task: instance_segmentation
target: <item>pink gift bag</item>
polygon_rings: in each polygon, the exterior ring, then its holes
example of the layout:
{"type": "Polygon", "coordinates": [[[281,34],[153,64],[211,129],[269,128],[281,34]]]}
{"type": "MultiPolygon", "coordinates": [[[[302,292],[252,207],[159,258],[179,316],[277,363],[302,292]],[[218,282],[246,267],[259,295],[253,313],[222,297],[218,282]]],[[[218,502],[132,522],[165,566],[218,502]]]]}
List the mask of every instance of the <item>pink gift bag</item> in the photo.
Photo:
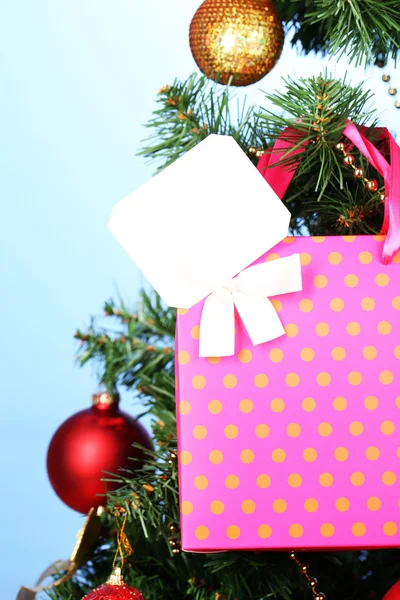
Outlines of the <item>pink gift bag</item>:
{"type": "Polygon", "coordinates": [[[400,204],[393,176],[395,156],[390,167],[349,128],[349,135],[384,172],[388,198],[385,225],[388,235],[333,237],[289,237],[254,262],[259,264],[300,253],[303,290],[270,298],[287,334],[268,342],[254,346],[241,319],[235,311],[235,354],[231,356],[199,358],[200,323],[204,300],[189,310],[178,310],[177,331],[177,397],[182,545],[185,550],[201,552],[240,549],[272,549],[373,548],[400,546],[400,253],[395,253],[400,219],[393,205],[400,204]]]}

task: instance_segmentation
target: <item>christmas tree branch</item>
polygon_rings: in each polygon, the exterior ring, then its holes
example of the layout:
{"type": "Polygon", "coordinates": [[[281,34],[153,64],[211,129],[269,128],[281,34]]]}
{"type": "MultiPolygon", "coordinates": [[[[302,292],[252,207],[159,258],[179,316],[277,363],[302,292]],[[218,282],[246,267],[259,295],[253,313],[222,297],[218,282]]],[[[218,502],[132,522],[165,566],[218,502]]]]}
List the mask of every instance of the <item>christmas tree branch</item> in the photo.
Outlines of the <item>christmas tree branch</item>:
{"type": "Polygon", "coordinates": [[[147,388],[157,386],[157,382],[162,383],[160,393],[166,401],[171,401],[173,395],[168,392],[173,384],[173,352],[172,348],[175,331],[175,311],[164,306],[157,294],[141,291],[137,313],[128,310],[122,301],[118,305],[112,300],[104,304],[104,319],[113,321],[107,326],[99,325],[98,320],[93,319],[86,333],[79,330],[75,333],[75,338],[81,342],[77,358],[81,366],[91,361],[97,368],[99,382],[110,392],[116,391],[117,387],[136,388],[147,396],[147,388]]]}
{"type": "Polygon", "coordinates": [[[340,56],[346,55],[349,61],[357,65],[372,63],[379,59],[385,62],[389,57],[396,58],[400,45],[400,22],[398,0],[293,0],[289,2],[285,0],[276,0],[276,5],[289,35],[292,33],[291,45],[301,45],[303,51],[307,53],[311,51],[328,53],[340,56]]]}
{"type": "Polygon", "coordinates": [[[283,168],[295,168],[296,172],[290,187],[283,200],[292,214],[292,228],[295,233],[302,233],[306,230],[315,235],[361,233],[379,233],[383,217],[382,195],[384,191],[384,183],[380,174],[368,164],[356,148],[352,148],[351,155],[362,174],[362,181],[354,177],[354,170],[345,163],[343,154],[338,148],[339,142],[347,143],[343,138],[343,131],[348,121],[356,123],[366,136],[385,152],[385,148],[379,140],[376,131],[375,111],[370,107],[371,94],[363,91],[361,83],[352,87],[346,80],[336,80],[324,73],[317,77],[295,81],[290,78],[284,81],[285,86],[282,91],[266,95],[267,100],[273,105],[274,109],[261,109],[258,115],[260,124],[265,124],[268,130],[288,143],[290,148],[279,161],[283,168]],[[370,179],[376,181],[376,191],[371,191],[363,184],[370,179]],[[292,153],[292,149],[302,149],[301,157],[292,153]]]}
{"type": "Polygon", "coordinates": [[[296,80],[286,79],[282,92],[266,94],[267,101],[273,105],[273,109],[253,108],[241,113],[235,127],[222,128],[221,123],[231,123],[231,104],[227,90],[219,91],[203,77],[192,76],[185,82],[177,82],[159,98],[162,108],[155,111],[155,117],[149,121],[148,127],[152,132],[141,154],[161,162],[160,170],[187,151],[186,146],[177,141],[182,130],[182,121],[177,114],[177,109],[167,102],[172,98],[180,98],[187,111],[192,110],[191,116],[198,124],[203,121],[204,106],[210,107],[211,126],[201,130],[201,135],[188,132],[188,141],[190,149],[212,132],[223,133],[233,135],[250,159],[257,163],[257,153],[249,153],[249,148],[269,151],[276,137],[281,134],[291,145],[292,149],[299,147],[303,149],[301,161],[290,155],[283,157],[281,163],[287,169],[296,163],[297,172],[283,200],[292,214],[291,228],[294,234],[303,234],[307,231],[314,235],[360,233],[379,233],[383,216],[383,179],[363,158],[358,150],[352,150],[357,165],[361,168],[366,179],[376,180],[378,188],[374,193],[365,187],[362,181],[356,180],[352,169],[343,163],[343,156],[335,146],[341,141],[343,130],[348,119],[354,122],[360,127],[367,126],[366,134],[372,141],[376,137],[374,131],[376,123],[374,112],[370,106],[371,94],[364,91],[360,84],[353,86],[345,80],[335,80],[325,72],[317,77],[296,80]],[[151,145],[154,138],[162,141],[156,145],[151,145]],[[281,133],[288,127],[290,132],[281,133]]]}
{"type": "Polygon", "coordinates": [[[373,62],[379,57],[386,61],[388,57],[396,59],[400,45],[400,24],[399,5],[397,0],[315,0],[315,7],[307,16],[306,21],[313,25],[324,22],[329,33],[326,46],[328,52],[340,56],[346,56],[350,62],[355,62],[356,66],[373,62]]]}
{"type": "Polygon", "coordinates": [[[229,88],[222,87],[203,77],[192,75],[185,82],[175,81],[172,86],[165,86],[160,90],[157,100],[159,107],[154,113],[147,126],[152,131],[139,155],[160,163],[157,172],[168,166],[211,134],[228,135],[232,136],[243,149],[247,150],[251,143],[260,146],[266,145],[266,139],[257,126],[257,120],[251,108],[247,109],[245,103],[237,106],[238,119],[234,122],[231,113],[231,94],[229,88]]]}

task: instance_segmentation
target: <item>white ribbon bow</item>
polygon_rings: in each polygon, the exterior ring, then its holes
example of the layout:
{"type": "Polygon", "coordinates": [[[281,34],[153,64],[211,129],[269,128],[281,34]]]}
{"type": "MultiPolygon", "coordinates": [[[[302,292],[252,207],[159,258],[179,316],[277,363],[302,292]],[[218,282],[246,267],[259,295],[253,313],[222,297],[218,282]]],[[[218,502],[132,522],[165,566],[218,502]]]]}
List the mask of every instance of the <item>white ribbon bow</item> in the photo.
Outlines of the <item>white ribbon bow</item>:
{"type": "Polygon", "coordinates": [[[232,356],[235,352],[234,333],[234,308],[235,306],[254,345],[270,341],[284,334],[285,330],[276,311],[268,297],[302,290],[301,264],[299,253],[291,256],[255,265],[244,270],[236,277],[229,280],[224,284],[214,289],[205,302],[202,313],[200,327],[200,345],[199,356],[204,357],[232,356]]]}

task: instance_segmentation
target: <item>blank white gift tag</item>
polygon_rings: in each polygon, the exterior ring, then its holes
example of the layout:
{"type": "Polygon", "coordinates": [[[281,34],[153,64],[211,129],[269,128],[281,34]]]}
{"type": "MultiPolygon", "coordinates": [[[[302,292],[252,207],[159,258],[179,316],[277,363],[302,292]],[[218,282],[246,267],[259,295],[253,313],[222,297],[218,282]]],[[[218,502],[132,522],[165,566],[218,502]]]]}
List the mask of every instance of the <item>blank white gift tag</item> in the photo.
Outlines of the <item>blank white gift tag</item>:
{"type": "Polygon", "coordinates": [[[137,190],[118,203],[113,210],[109,225],[111,231],[160,295],[168,306],[180,308],[190,308],[227,280],[248,266],[285,237],[289,226],[290,214],[281,201],[231,136],[210,135],[193,149],[137,190]]]}

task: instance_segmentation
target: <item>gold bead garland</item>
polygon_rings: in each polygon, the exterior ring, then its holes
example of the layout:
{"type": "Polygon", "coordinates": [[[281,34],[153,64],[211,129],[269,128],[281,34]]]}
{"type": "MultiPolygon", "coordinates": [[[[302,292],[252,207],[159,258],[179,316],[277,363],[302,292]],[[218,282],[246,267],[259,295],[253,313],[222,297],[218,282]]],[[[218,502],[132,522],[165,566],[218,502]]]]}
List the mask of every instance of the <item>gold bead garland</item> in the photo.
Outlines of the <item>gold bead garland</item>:
{"type": "MultiPolygon", "coordinates": [[[[344,157],[343,161],[346,166],[351,166],[354,172],[354,176],[355,178],[363,181],[365,186],[369,191],[374,192],[378,191],[378,181],[375,179],[369,179],[365,177],[363,169],[355,164],[355,157],[350,153],[346,151],[345,143],[340,142],[335,146],[338,151],[342,153],[344,157]]],[[[385,197],[384,193],[381,193],[380,196],[381,201],[384,201],[385,197]]]]}
{"type": "Polygon", "coordinates": [[[172,523],[171,522],[168,526],[168,530],[170,531],[172,535],[169,539],[169,544],[170,544],[173,556],[177,556],[181,554],[181,545],[179,539],[177,539],[175,534],[179,533],[178,532],[178,528],[176,524],[172,523]]]}
{"type": "Polygon", "coordinates": [[[255,147],[256,146],[250,146],[247,153],[258,158],[260,158],[264,153],[264,149],[255,147]]]}
{"type": "MultiPolygon", "coordinates": [[[[396,96],[398,92],[397,88],[393,87],[393,85],[390,85],[388,92],[390,96],[396,96]]],[[[383,82],[388,83],[391,81],[391,75],[387,73],[383,73],[382,78],[383,82]]],[[[385,67],[385,63],[383,60],[379,60],[377,59],[375,63],[379,68],[381,68],[385,67]]],[[[400,109],[400,101],[398,98],[395,103],[395,107],[400,109]]]]}
{"type": "Polygon", "coordinates": [[[345,165],[350,166],[351,166],[355,169],[354,163],[355,159],[353,155],[351,154],[346,154],[344,151],[344,157],[343,161],[345,165]]]}
{"type": "MultiPolygon", "coordinates": [[[[172,536],[168,540],[172,553],[174,557],[179,556],[182,552],[180,540],[177,536],[179,536],[179,527],[174,523],[172,522],[167,525],[167,527],[172,536]]],[[[168,452],[168,457],[167,461],[171,469],[177,464],[178,456],[176,449],[170,449],[168,452]]]]}
{"type": "Polygon", "coordinates": [[[379,67],[379,68],[383,68],[385,65],[385,61],[383,56],[381,55],[382,56],[378,56],[375,61],[375,65],[379,67]]]}
{"type": "Polygon", "coordinates": [[[364,175],[362,168],[356,167],[354,171],[354,177],[358,179],[362,179],[364,175]]]}
{"type": "Polygon", "coordinates": [[[298,567],[300,572],[302,573],[311,589],[313,596],[313,600],[326,600],[326,596],[324,593],[317,591],[318,580],[314,577],[310,576],[308,572],[308,566],[300,561],[292,550],[289,555],[291,560],[295,562],[298,567]]]}

